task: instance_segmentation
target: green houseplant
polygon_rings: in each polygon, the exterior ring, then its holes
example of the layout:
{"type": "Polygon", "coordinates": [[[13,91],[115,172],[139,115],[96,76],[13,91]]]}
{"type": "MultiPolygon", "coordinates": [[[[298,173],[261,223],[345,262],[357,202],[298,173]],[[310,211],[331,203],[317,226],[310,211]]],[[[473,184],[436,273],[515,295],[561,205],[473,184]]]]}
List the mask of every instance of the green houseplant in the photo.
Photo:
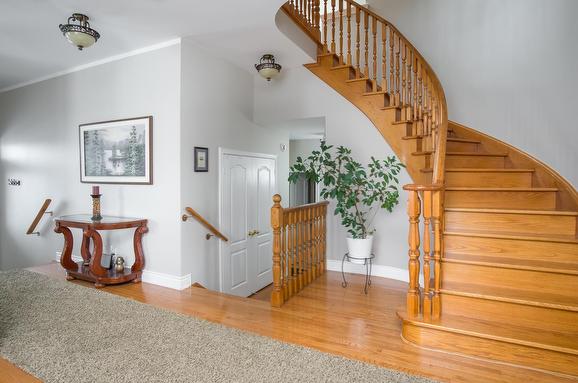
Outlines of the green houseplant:
{"type": "Polygon", "coordinates": [[[399,202],[399,182],[397,177],[404,166],[394,155],[380,161],[372,157],[367,167],[354,160],[351,154],[351,150],[343,146],[333,147],[322,141],[319,150],[314,151],[305,159],[298,157],[294,165],[290,167],[289,176],[289,183],[296,183],[302,173],[306,179],[321,185],[320,194],[322,198],[335,200],[336,204],[334,214],[340,216],[342,225],[346,228],[350,236],[347,240],[350,256],[363,259],[370,257],[374,230],[372,223],[375,216],[381,208],[391,212],[399,202]]]}

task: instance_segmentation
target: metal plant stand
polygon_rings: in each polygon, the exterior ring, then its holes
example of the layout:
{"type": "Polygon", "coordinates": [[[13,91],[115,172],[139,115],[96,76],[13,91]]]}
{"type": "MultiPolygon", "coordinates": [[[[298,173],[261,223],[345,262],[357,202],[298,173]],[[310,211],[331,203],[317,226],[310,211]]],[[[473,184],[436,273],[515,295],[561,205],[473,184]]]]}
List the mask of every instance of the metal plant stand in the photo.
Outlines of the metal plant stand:
{"type": "Polygon", "coordinates": [[[375,256],[373,252],[369,258],[358,258],[350,256],[349,253],[345,253],[342,260],[342,266],[341,270],[342,272],[342,280],[343,278],[342,286],[343,288],[347,287],[348,283],[346,280],[344,270],[344,265],[345,261],[357,264],[361,264],[365,265],[366,271],[365,278],[364,293],[367,294],[369,286],[371,286],[372,262],[375,256]]]}

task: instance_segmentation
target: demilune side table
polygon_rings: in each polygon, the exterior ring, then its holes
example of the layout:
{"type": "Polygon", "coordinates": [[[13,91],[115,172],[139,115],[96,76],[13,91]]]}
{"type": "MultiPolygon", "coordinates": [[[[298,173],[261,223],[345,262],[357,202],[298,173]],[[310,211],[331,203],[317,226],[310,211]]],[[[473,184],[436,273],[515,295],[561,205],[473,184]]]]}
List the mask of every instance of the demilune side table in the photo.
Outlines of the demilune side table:
{"type": "Polygon", "coordinates": [[[349,253],[345,253],[342,260],[342,269],[341,267],[342,275],[343,280],[342,285],[343,288],[347,287],[348,283],[346,280],[344,270],[344,264],[346,260],[351,263],[365,265],[366,271],[365,280],[364,293],[367,294],[368,292],[368,287],[371,286],[371,282],[372,262],[375,256],[373,253],[367,258],[358,258],[350,256],[349,253]]]}
{"type": "Polygon", "coordinates": [[[64,247],[61,254],[60,264],[67,270],[67,280],[78,279],[94,282],[97,288],[103,287],[110,284],[117,284],[132,281],[136,283],[141,281],[142,270],[144,266],[144,256],[142,246],[142,235],[148,232],[147,219],[123,217],[104,216],[99,220],[92,220],[92,214],[78,214],[61,216],[54,219],[55,225],[54,232],[64,234],[64,247]],[[98,231],[103,230],[129,229],[136,228],[133,241],[134,247],[134,263],[131,268],[126,268],[121,272],[116,272],[114,268],[108,269],[102,267],[101,262],[103,250],[102,239],[98,231]],[[72,258],[73,238],[70,228],[78,228],[83,230],[83,237],[81,247],[82,262],[75,263],[72,258]],[[89,252],[91,240],[93,244],[93,253],[89,252]]]}

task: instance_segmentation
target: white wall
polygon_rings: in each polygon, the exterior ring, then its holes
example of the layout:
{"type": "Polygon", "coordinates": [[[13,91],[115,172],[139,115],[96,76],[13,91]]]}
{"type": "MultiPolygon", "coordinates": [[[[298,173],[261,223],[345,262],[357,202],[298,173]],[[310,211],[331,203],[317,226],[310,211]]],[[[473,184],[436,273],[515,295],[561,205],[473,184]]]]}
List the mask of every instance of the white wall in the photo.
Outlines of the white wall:
{"type": "MultiPolygon", "coordinates": [[[[303,67],[287,69],[283,77],[269,83],[255,80],[255,122],[265,125],[275,125],[282,121],[323,116],[326,120],[326,137],[329,144],[342,145],[350,147],[355,157],[361,162],[366,164],[372,155],[378,158],[384,158],[394,153],[372,123],[358,109],[303,67]]],[[[376,265],[407,269],[407,217],[405,211],[405,197],[403,193],[400,203],[393,213],[380,212],[375,220],[377,232],[375,244],[376,265]]],[[[328,224],[328,259],[340,260],[346,250],[346,231],[341,227],[339,219],[333,216],[333,209],[330,205],[328,224]]],[[[411,182],[408,174],[404,171],[399,180],[402,185],[411,182]]]]}
{"type": "MultiPolygon", "coordinates": [[[[24,234],[45,198],[53,198],[51,209],[56,215],[91,212],[90,184],[80,184],[78,124],[150,115],[153,115],[154,185],[102,185],[102,214],[132,216],[148,218],[150,231],[143,239],[147,270],[179,276],[181,272],[179,215],[180,209],[179,167],[180,103],[180,45],[174,45],[169,47],[84,70],[0,94],[0,218],[0,269],[6,269],[44,264],[54,259],[56,251],[62,250],[63,236],[52,231],[53,224],[49,218],[44,218],[39,227],[42,236],[28,236],[24,234]],[[15,178],[22,181],[22,186],[7,186],[6,178],[15,178]]],[[[105,250],[110,243],[132,264],[132,232],[126,231],[105,238],[105,250]]],[[[80,231],[75,229],[75,255],[79,255],[80,231]]]]}
{"type": "MultiPolygon", "coordinates": [[[[277,176],[279,191],[284,199],[288,196],[288,176],[289,150],[281,152],[280,144],[289,145],[289,133],[276,129],[266,129],[252,122],[254,105],[253,80],[255,76],[222,59],[214,57],[191,39],[184,39],[182,43],[182,79],[181,120],[182,128],[180,145],[182,166],[181,171],[181,207],[191,206],[217,227],[219,222],[218,199],[218,148],[223,147],[228,149],[277,155],[277,176]],[[193,168],[193,146],[209,147],[209,173],[194,173],[193,168]]],[[[185,271],[192,274],[192,282],[198,282],[211,289],[219,289],[218,239],[213,238],[208,241],[204,237],[207,231],[195,221],[189,221],[181,224],[183,265],[185,271]]],[[[267,83],[261,78],[257,78],[260,83],[267,83]]]]}
{"type": "Polygon", "coordinates": [[[578,45],[575,40],[578,35],[578,1],[571,0],[369,0],[370,7],[394,24],[420,51],[436,71],[446,92],[450,119],[494,136],[526,151],[554,168],[574,184],[578,186],[578,173],[575,168],[578,158],[578,136],[573,113],[578,106],[578,45]]]}

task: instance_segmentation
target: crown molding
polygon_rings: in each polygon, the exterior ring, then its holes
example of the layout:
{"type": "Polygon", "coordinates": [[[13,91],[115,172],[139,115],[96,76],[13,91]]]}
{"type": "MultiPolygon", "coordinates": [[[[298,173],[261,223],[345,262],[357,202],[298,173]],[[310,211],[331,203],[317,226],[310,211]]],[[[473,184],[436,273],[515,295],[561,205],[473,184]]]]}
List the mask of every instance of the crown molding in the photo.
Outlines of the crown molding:
{"type": "Polygon", "coordinates": [[[130,57],[176,45],[181,43],[181,38],[178,38],[140,48],[124,53],[112,56],[85,64],[77,66],[71,68],[34,79],[29,81],[23,82],[0,89],[0,93],[6,92],[30,85],[51,79],[98,66],[130,57]]]}

